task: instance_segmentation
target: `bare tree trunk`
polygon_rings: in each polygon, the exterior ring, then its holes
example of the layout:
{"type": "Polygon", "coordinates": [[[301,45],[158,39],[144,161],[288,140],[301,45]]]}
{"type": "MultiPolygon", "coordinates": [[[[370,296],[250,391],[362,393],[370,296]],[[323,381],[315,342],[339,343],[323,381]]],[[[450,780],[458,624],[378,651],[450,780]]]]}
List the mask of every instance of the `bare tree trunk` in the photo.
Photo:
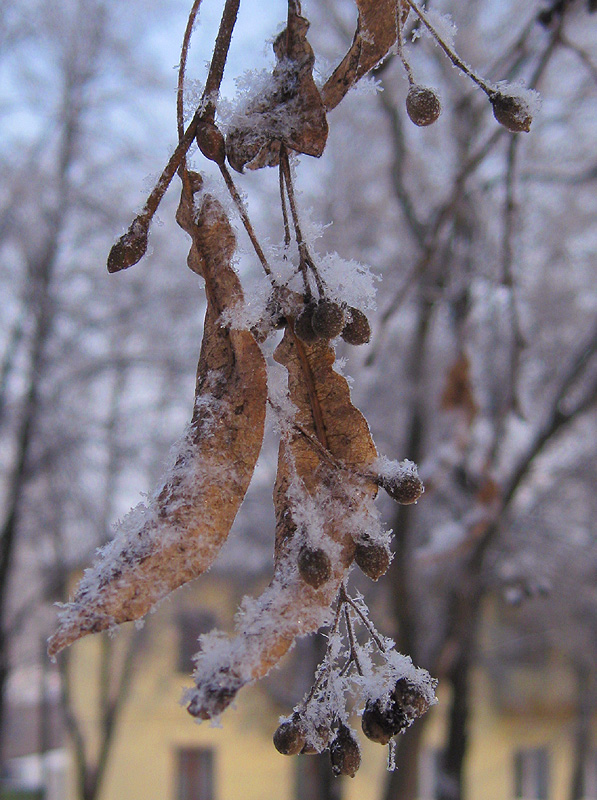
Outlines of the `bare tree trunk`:
{"type": "Polygon", "coordinates": [[[463,800],[465,795],[464,782],[464,771],[468,742],[468,734],[470,705],[469,701],[470,691],[471,661],[470,651],[466,649],[461,652],[455,664],[450,676],[452,691],[449,713],[449,726],[446,745],[442,755],[438,800],[463,800]]]}
{"type": "Polygon", "coordinates": [[[595,705],[592,670],[588,665],[577,665],[576,675],[577,681],[577,700],[574,741],[573,769],[570,790],[570,800],[582,800],[585,794],[584,779],[584,769],[591,747],[591,719],[595,705]]]}
{"type": "Polygon", "coordinates": [[[416,800],[417,794],[419,755],[424,732],[428,717],[424,716],[407,729],[398,739],[394,771],[389,773],[383,793],[384,800],[416,800]]]}

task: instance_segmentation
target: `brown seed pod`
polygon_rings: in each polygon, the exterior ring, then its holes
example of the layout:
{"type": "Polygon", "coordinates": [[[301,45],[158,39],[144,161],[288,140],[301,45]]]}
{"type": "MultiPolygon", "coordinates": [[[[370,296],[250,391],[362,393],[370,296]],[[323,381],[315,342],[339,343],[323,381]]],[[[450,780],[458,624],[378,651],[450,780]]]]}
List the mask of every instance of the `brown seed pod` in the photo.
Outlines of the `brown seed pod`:
{"type": "Polygon", "coordinates": [[[532,121],[532,115],[528,103],[520,96],[507,95],[500,92],[495,92],[489,97],[493,108],[493,113],[496,120],[510,131],[514,133],[521,132],[529,132],[532,121]]]}
{"type": "Polygon", "coordinates": [[[305,745],[305,734],[303,728],[297,715],[293,715],[292,719],[286,720],[280,724],[273,736],[273,743],[278,752],[284,755],[295,755],[301,752],[305,745]]]}
{"type": "Polygon", "coordinates": [[[213,122],[205,120],[201,120],[197,125],[196,134],[196,139],[199,149],[205,157],[220,165],[224,164],[226,153],[225,140],[223,134],[213,122]]]}
{"type": "Polygon", "coordinates": [[[355,554],[355,561],[363,573],[373,580],[376,581],[387,572],[391,559],[389,550],[384,544],[369,542],[361,542],[357,544],[355,554]]]}
{"type": "Polygon", "coordinates": [[[125,269],[137,263],[143,257],[147,250],[148,242],[148,224],[135,219],[126,233],[122,235],[118,241],[113,245],[110,251],[107,262],[107,268],[109,273],[114,273],[125,269]]]}
{"type": "Polygon", "coordinates": [[[380,700],[370,700],[367,701],[362,717],[361,723],[363,732],[367,738],[379,744],[386,745],[394,735],[400,731],[396,731],[395,717],[390,708],[383,706],[380,700]]]}
{"type": "Polygon", "coordinates": [[[406,108],[408,116],[415,125],[422,127],[428,126],[434,123],[440,115],[441,111],[441,104],[438,95],[433,89],[419,85],[412,85],[409,90],[406,100],[406,108]]]}
{"type": "Polygon", "coordinates": [[[326,298],[321,298],[318,302],[313,312],[312,321],[312,327],[316,334],[322,338],[329,340],[341,334],[344,327],[344,313],[340,305],[326,298]]]}
{"type": "Polygon", "coordinates": [[[335,737],[330,747],[330,755],[332,770],[335,776],[346,775],[353,778],[360,767],[361,757],[359,745],[349,728],[341,723],[335,737]]]}
{"type": "Polygon", "coordinates": [[[414,503],[420,498],[424,491],[423,484],[415,471],[410,472],[405,472],[402,476],[387,479],[389,478],[380,477],[379,484],[398,504],[407,505],[414,503]]]}
{"type": "Polygon", "coordinates": [[[300,575],[305,582],[314,588],[318,589],[330,579],[332,571],[331,561],[326,552],[320,548],[312,548],[306,544],[300,548],[298,559],[298,567],[300,575]]]}
{"type": "Polygon", "coordinates": [[[411,721],[423,715],[429,708],[429,702],[426,696],[422,693],[418,687],[405,678],[400,678],[396,683],[393,693],[393,697],[397,705],[407,717],[411,721]]]}
{"type": "Polygon", "coordinates": [[[308,735],[307,736],[305,744],[301,751],[301,754],[310,755],[315,755],[320,753],[327,748],[331,737],[331,732],[328,726],[322,725],[317,725],[317,735],[318,739],[317,743],[310,739],[308,735]]]}
{"type": "Polygon", "coordinates": [[[223,669],[219,674],[210,684],[204,687],[201,696],[197,695],[190,702],[187,707],[188,712],[193,716],[199,719],[206,720],[219,716],[230,704],[234,699],[238,691],[242,687],[242,682],[237,674],[228,669],[223,669]]]}
{"type": "Polygon", "coordinates": [[[318,340],[320,337],[315,331],[313,327],[313,314],[316,304],[312,302],[305,305],[303,309],[298,315],[295,320],[294,329],[296,336],[303,342],[307,344],[311,344],[318,340]]]}
{"type": "Polygon", "coordinates": [[[349,344],[357,346],[365,344],[369,342],[371,337],[371,328],[367,317],[363,312],[358,309],[353,307],[349,307],[348,312],[350,316],[350,321],[345,324],[341,334],[343,340],[349,344]]]}

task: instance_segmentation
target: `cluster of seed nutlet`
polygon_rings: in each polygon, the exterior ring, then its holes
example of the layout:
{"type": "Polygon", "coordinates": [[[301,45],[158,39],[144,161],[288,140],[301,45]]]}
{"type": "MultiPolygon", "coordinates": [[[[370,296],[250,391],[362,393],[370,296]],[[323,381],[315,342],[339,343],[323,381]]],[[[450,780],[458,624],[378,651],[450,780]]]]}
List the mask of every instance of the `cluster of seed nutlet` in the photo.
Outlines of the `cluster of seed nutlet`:
{"type": "Polygon", "coordinates": [[[314,685],[289,718],[282,719],[273,737],[274,746],[282,755],[315,754],[329,751],[333,775],[354,777],[361,763],[360,747],[355,733],[347,723],[349,715],[343,703],[343,689],[353,677],[360,684],[364,703],[361,722],[363,734],[370,740],[383,745],[389,744],[392,738],[404,732],[412,722],[427,711],[433,699],[434,684],[423,685],[403,676],[380,682],[386,685],[386,692],[379,692],[379,683],[374,679],[370,684],[374,689],[365,689],[364,662],[367,658],[367,673],[376,672],[369,654],[375,649],[386,665],[393,643],[379,635],[369,620],[363,603],[351,599],[342,586],[335,618],[329,635],[327,652],[316,673],[314,685]],[[332,654],[341,652],[336,640],[343,619],[349,646],[341,658],[332,654]],[[355,619],[361,623],[369,636],[366,645],[358,645],[354,628],[355,619]]]}
{"type": "Polygon", "coordinates": [[[330,340],[340,335],[346,342],[352,345],[362,345],[369,342],[371,334],[370,324],[365,314],[357,308],[341,305],[326,297],[320,297],[317,301],[311,298],[306,300],[302,309],[295,318],[294,329],[297,337],[307,344],[311,344],[319,339],[330,340]]]}
{"type": "MultiPolygon", "coordinates": [[[[392,556],[386,541],[376,538],[365,532],[359,536],[356,544],[354,561],[363,573],[375,582],[386,573],[390,565],[392,556]]],[[[299,573],[304,582],[316,589],[324,585],[332,576],[332,565],[329,556],[324,549],[305,541],[299,549],[297,563],[299,573]]],[[[364,475],[358,476],[376,482],[382,488],[398,503],[404,505],[415,503],[423,493],[424,487],[415,469],[406,469],[397,475],[390,477],[382,475],[364,475]]],[[[297,529],[292,520],[287,519],[284,525],[293,532],[297,529]]]]}
{"type": "Polygon", "coordinates": [[[362,716],[362,731],[370,740],[383,745],[388,744],[393,737],[405,731],[412,723],[416,719],[424,714],[429,709],[429,700],[417,687],[403,677],[398,679],[392,691],[386,696],[382,698],[374,698],[367,700],[362,716]]]}
{"type": "MultiPolygon", "coordinates": [[[[521,95],[505,92],[487,83],[468,66],[442,37],[423,10],[412,0],[407,0],[408,6],[414,11],[419,23],[426,28],[431,35],[439,44],[452,63],[472,80],[480,88],[485,92],[492,106],[494,118],[512,133],[529,132],[532,121],[532,113],[528,102],[521,95]]],[[[406,109],[408,117],[416,126],[425,127],[434,123],[441,115],[441,105],[439,97],[435,89],[418,84],[415,79],[404,50],[404,38],[402,28],[402,19],[398,18],[398,53],[405,69],[409,83],[409,89],[406,99],[406,109]]]]}

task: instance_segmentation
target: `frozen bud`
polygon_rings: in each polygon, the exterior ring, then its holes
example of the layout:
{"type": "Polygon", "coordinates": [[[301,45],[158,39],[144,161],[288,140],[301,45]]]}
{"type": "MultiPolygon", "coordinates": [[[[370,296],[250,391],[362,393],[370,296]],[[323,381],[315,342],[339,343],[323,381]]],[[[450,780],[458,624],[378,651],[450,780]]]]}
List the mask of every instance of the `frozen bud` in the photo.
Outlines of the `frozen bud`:
{"type": "Polygon", "coordinates": [[[233,700],[239,690],[243,686],[243,682],[235,671],[226,666],[221,668],[218,672],[197,682],[197,687],[191,698],[187,709],[192,716],[205,720],[219,716],[233,700]]]}
{"type": "Polygon", "coordinates": [[[331,576],[331,562],[329,557],[323,549],[319,548],[312,548],[308,545],[303,545],[299,551],[298,562],[299,573],[304,581],[315,589],[319,588],[329,580],[331,576]]]}
{"type": "Polygon", "coordinates": [[[320,338],[313,328],[313,312],[315,308],[315,303],[308,303],[298,315],[295,320],[294,329],[296,336],[303,342],[307,344],[312,344],[320,338]]]}
{"type": "Polygon", "coordinates": [[[354,777],[360,766],[361,760],[360,748],[356,739],[348,727],[341,723],[335,737],[330,746],[330,755],[332,770],[335,776],[346,775],[350,777],[354,777]]]}
{"type": "Polygon", "coordinates": [[[267,301],[264,317],[255,326],[251,328],[251,332],[259,343],[265,342],[269,334],[273,330],[279,330],[286,326],[286,320],[284,316],[279,302],[273,294],[267,301]]]}
{"type": "Polygon", "coordinates": [[[274,745],[278,752],[284,755],[295,755],[301,752],[305,744],[305,734],[303,728],[297,715],[294,715],[292,718],[281,723],[275,732],[273,738],[274,745]]]}
{"type": "Polygon", "coordinates": [[[441,111],[441,106],[439,98],[436,92],[430,88],[417,85],[412,85],[409,90],[406,100],[406,107],[407,113],[412,122],[418,126],[424,127],[432,124],[439,118],[441,111]]]}
{"type": "Polygon", "coordinates": [[[219,687],[214,687],[205,692],[202,698],[198,696],[192,699],[187,708],[188,712],[193,716],[199,719],[205,720],[212,719],[219,716],[230,704],[236,695],[239,687],[228,686],[228,687],[221,686],[219,687]]]}
{"type": "Polygon", "coordinates": [[[310,755],[318,754],[327,748],[331,737],[331,732],[330,728],[322,724],[319,724],[316,729],[316,741],[307,734],[305,744],[301,751],[301,754],[310,755]]]}
{"type": "Polygon", "coordinates": [[[399,732],[396,728],[396,720],[392,708],[387,706],[382,705],[381,701],[379,700],[368,700],[362,715],[362,730],[366,737],[375,742],[384,745],[388,744],[391,738],[399,732]]]}
{"type": "Polygon", "coordinates": [[[376,581],[387,572],[391,560],[390,553],[387,547],[383,543],[361,542],[357,544],[355,555],[355,561],[363,573],[374,581],[376,581]]]}
{"type": "Polygon", "coordinates": [[[379,485],[397,502],[404,505],[408,505],[414,503],[420,498],[424,491],[424,487],[417,473],[413,470],[388,478],[383,476],[379,478],[379,485]]]}
{"type": "Polygon", "coordinates": [[[148,244],[148,221],[140,221],[138,218],[134,220],[129,229],[112,247],[109,254],[107,262],[107,268],[109,273],[114,273],[125,269],[137,263],[143,257],[146,252],[148,244]]]}
{"type": "Polygon", "coordinates": [[[521,132],[529,132],[532,121],[532,115],[528,104],[526,100],[519,96],[502,94],[501,92],[495,92],[489,97],[493,108],[493,113],[496,120],[510,131],[514,133],[521,132]]]}
{"type": "Polygon", "coordinates": [[[407,717],[411,721],[423,715],[429,709],[429,700],[419,687],[409,681],[405,678],[400,678],[396,683],[393,693],[393,697],[398,707],[407,717]]]}
{"type": "Polygon", "coordinates": [[[350,320],[344,327],[341,334],[342,338],[349,344],[356,346],[369,343],[371,335],[371,328],[367,316],[361,311],[353,307],[349,307],[348,312],[350,316],[350,320]]]}
{"type": "Polygon", "coordinates": [[[220,165],[224,164],[226,152],[224,136],[218,128],[212,121],[202,120],[197,124],[196,135],[196,139],[199,149],[206,158],[215,162],[220,165]]]}
{"type": "Polygon", "coordinates": [[[312,326],[315,333],[322,338],[329,340],[341,334],[344,327],[344,313],[340,305],[326,298],[321,298],[318,302],[313,312],[312,321],[312,326]]]}

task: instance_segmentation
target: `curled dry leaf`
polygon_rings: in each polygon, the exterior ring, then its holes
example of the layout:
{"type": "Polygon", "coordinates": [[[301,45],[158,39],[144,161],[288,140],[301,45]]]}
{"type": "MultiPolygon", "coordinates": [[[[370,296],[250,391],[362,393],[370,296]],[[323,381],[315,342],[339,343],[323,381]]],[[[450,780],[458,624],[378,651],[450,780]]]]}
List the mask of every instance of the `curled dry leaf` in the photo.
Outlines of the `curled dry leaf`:
{"type": "Polygon", "coordinates": [[[275,567],[272,582],[257,600],[246,601],[238,620],[236,635],[230,640],[222,637],[204,642],[194,677],[196,686],[188,691],[189,712],[203,718],[220,713],[222,695],[230,702],[235,692],[243,685],[264,676],[290,648],[297,637],[316,631],[329,617],[329,611],[355,555],[354,522],[357,515],[361,525],[378,490],[372,483],[352,475],[349,470],[332,470],[322,453],[300,429],[319,441],[331,457],[358,471],[374,463],[377,453],[366,420],[352,403],[347,381],[333,370],[334,350],[324,341],[308,345],[300,341],[289,327],[275,353],[275,359],[287,368],[290,398],[296,409],[295,423],[281,440],[274,497],[276,517],[275,567]],[[324,547],[331,556],[331,575],[316,589],[300,578],[297,561],[308,523],[298,517],[309,501],[315,501],[321,521],[317,546],[324,547]]]}
{"type": "Polygon", "coordinates": [[[242,117],[229,132],[226,141],[227,158],[232,167],[241,173],[245,167],[252,169],[278,165],[281,143],[296,152],[318,157],[322,155],[327,140],[328,128],[324,106],[313,78],[314,53],[306,38],[309,22],[296,12],[290,12],[287,28],[279,34],[274,43],[274,50],[277,60],[273,73],[272,89],[249,104],[242,117]]]}
{"type": "Polygon", "coordinates": [[[242,289],[230,262],[235,248],[235,238],[223,208],[210,196],[205,196],[195,219],[191,201],[182,200],[177,219],[193,239],[188,265],[205,278],[207,309],[197,379],[193,419],[162,488],[145,504],[140,504],[124,518],[113,541],[100,551],[97,562],[86,572],[72,600],[61,611],[59,629],[48,642],[51,656],[81,637],[143,616],[155,603],[180,586],[201,574],[211,565],[226,538],[250,482],[262,443],[267,393],[265,361],[251,333],[226,329],[218,323],[222,310],[241,299],[242,289]]]}
{"type": "MultiPolygon", "coordinates": [[[[388,53],[396,41],[397,35],[397,0],[355,0],[358,10],[357,29],[351,46],[346,55],[322,88],[321,94],[325,108],[329,111],[336,107],[352,86],[380,62],[388,53]]],[[[409,6],[406,0],[398,0],[398,4],[404,22],[409,12],[409,6]]]]}

